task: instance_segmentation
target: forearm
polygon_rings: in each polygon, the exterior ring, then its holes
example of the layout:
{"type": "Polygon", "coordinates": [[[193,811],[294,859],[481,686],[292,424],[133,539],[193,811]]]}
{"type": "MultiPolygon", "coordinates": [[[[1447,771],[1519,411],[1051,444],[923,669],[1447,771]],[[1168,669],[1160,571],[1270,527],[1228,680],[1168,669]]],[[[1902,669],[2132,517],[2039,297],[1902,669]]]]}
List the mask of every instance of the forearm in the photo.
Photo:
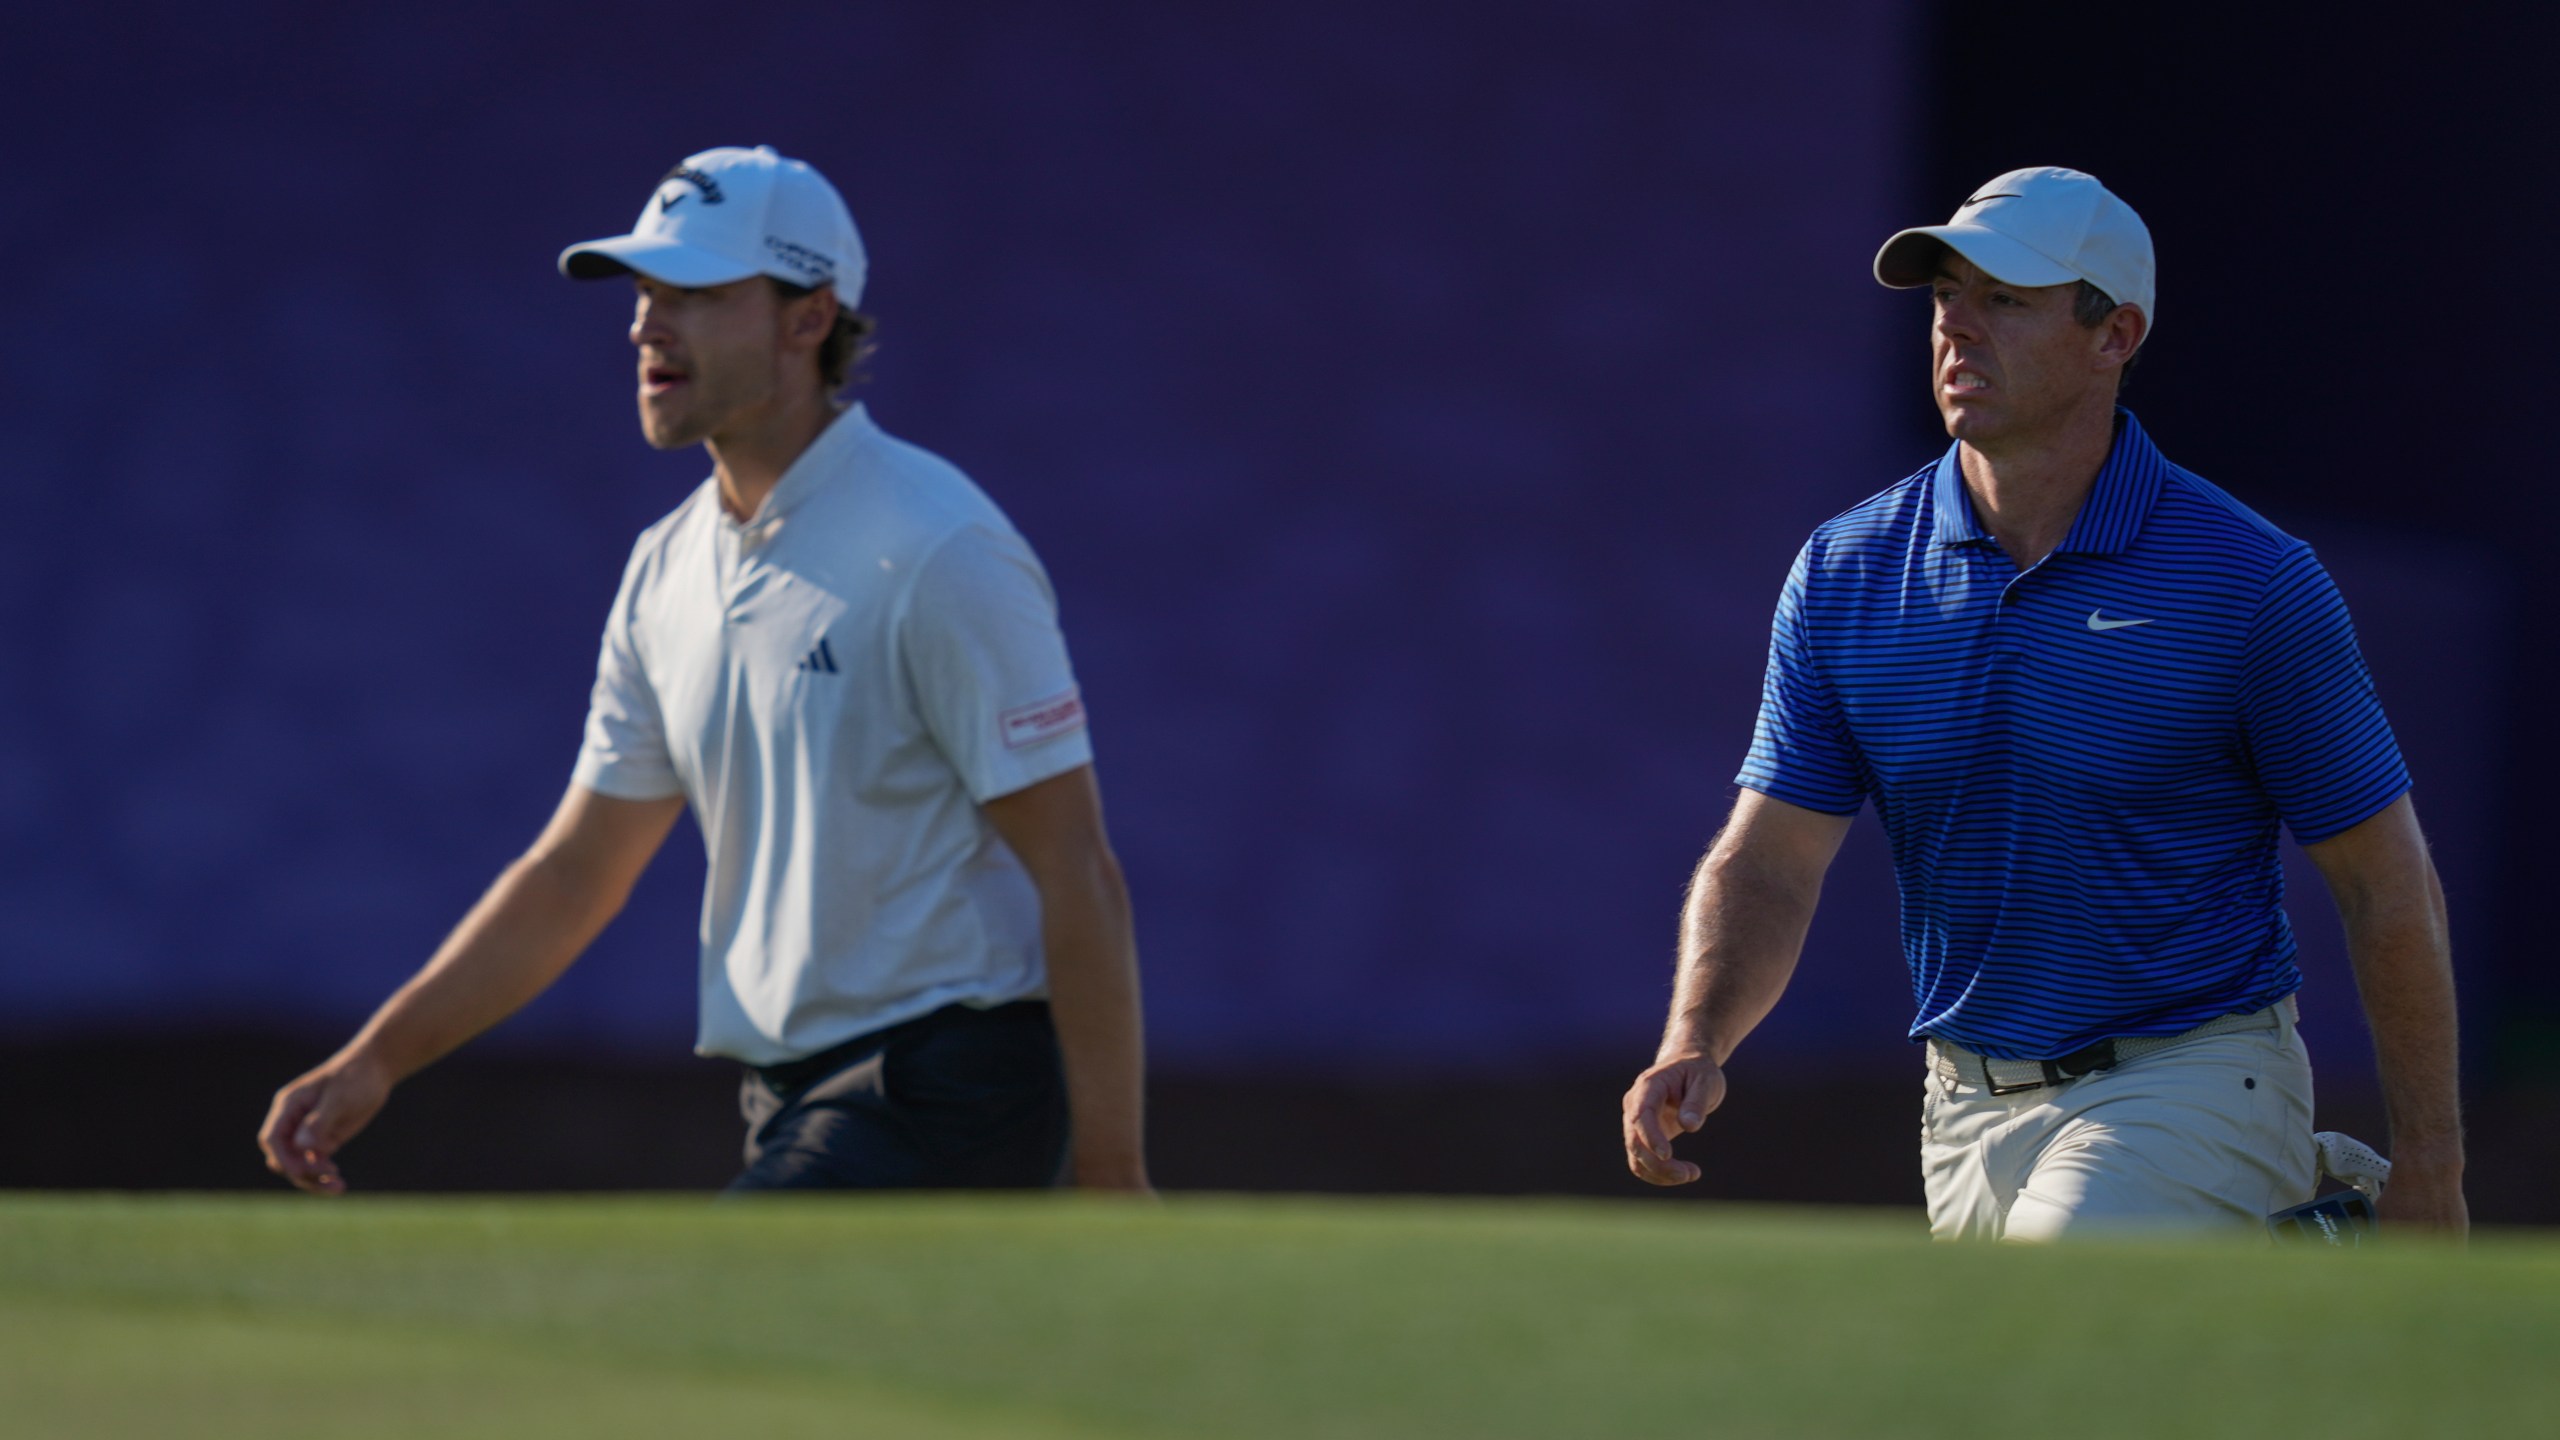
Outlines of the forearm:
{"type": "Polygon", "coordinates": [[[1683,913],[1673,1002],[1657,1060],[1702,1054],[1719,1067],[1777,1003],[1797,963],[1820,893],[1819,873],[1810,880],[1757,862],[1747,851],[1721,837],[1694,872],[1683,913]]]}
{"type": "Polygon", "coordinates": [[[2467,1228],[2467,1207],[2462,1196],[2463,1148],[2459,1110],[2458,1023],[2444,898],[2409,796],[2343,832],[2304,847],[2322,872],[2338,908],[2375,1050],[2389,1128],[2393,1174],[2382,1205],[2385,1220],[2458,1236],[2467,1228]]]}
{"type": "Polygon", "coordinates": [[[1058,1033],[1071,1108],[1077,1173],[1084,1183],[1145,1184],[1143,1096],[1144,1056],[1142,1005],[1129,900],[1120,871],[1106,849],[1071,874],[1054,879],[1043,891],[1043,933],[1047,956],[1052,1014],[1058,1033]]]}
{"type": "Polygon", "coordinates": [[[510,1015],[557,979],[620,908],[623,892],[607,891],[565,866],[530,855],[510,866],[465,916],[423,968],[383,1004],[340,1054],[378,1066],[389,1083],[405,1079],[510,1015]]]}
{"type": "Polygon", "coordinates": [[[2425,867],[2423,888],[2388,897],[2352,892],[2340,898],[2350,953],[2372,1036],[2394,1154],[2402,1159],[2423,1156],[2459,1167],[2461,1160],[2458,1019],[2442,891],[2431,866],[2425,867]]]}
{"type": "Polygon", "coordinates": [[[1673,1003],[1656,1059],[1632,1084],[1622,1105],[1623,1136],[1631,1173],[1653,1185],[1680,1185],[1699,1178],[1701,1167],[1672,1153],[1675,1136],[1696,1131],[1728,1091],[1723,1066],[1737,1046],[1777,1002],[1797,962],[1827,869],[1849,827],[1849,818],[1796,806],[1744,788],[1722,832],[1694,872],[1682,913],[1673,1003]]]}

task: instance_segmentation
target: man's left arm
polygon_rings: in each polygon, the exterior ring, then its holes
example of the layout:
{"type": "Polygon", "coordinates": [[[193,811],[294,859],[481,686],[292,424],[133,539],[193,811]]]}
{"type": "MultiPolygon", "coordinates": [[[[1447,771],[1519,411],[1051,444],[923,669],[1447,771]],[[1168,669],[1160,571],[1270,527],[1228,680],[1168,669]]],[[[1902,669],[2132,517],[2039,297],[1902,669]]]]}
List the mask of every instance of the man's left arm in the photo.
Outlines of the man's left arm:
{"type": "Polygon", "coordinates": [[[1089,763],[983,803],[980,809],[1029,873],[1039,893],[1052,1010],[1061,1048],[1071,1109],[1075,1181],[1081,1188],[1149,1192],[1143,1134],[1143,1023],[1131,908],[1122,872],[1109,844],[1093,769],[1089,763]]]}
{"type": "Polygon", "coordinates": [[[2462,1190],[2464,1155],[2459,1110],[2458,1028],[2447,919],[2442,892],[2409,796],[2404,794],[2378,814],[2330,838],[2306,846],[2337,904],[2374,1045],[2389,1126],[2392,1169],[2382,1213],[2395,1224],[2437,1230],[2458,1237],[2468,1231],[2468,1213],[2462,1190]]]}

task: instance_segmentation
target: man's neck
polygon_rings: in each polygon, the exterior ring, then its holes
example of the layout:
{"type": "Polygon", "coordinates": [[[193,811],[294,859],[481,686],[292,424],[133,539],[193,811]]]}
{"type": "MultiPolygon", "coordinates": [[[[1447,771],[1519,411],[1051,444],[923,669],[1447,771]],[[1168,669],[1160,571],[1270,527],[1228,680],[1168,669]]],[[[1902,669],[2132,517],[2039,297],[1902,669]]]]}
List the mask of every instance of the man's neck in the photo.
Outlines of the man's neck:
{"type": "Polygon", "coordinates": [[[843,410],[813,388],[704,442],[712,457],[723,507],[733,518],[743,521],[753,517],[786,472],[843,410]]]}
{"type": "Polygon", "coordinates": [[[2075,410],[2064,423],[2029,436],[2005,437],[1982,448],[1969,441],[1959,445],[1959,462],[1967,493],[1992,535],[2021,571],[2035,566],[2062,543],[2087,499],[2114,445],[2114,406],[2110,403],[2075,410]]]}

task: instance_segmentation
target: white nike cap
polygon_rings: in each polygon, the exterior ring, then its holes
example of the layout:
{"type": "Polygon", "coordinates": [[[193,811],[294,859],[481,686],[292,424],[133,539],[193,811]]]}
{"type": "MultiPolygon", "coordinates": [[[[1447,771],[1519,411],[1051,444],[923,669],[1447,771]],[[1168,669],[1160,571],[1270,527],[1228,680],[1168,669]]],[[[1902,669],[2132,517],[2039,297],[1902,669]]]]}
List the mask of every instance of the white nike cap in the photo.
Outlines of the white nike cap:
{"type": "Polygon", "coordinates": [[[2138,307],[2149,326],[2156,326],[2154,253],[2148,229],[2136,213],[2091,175],[2064,167],[2036,167],[2010,171],[1981,186],[1944,225],[1906,229],[1889,238],[1874,258],[1874,276],[1889,288],[1925,287],[1934,279],[1935,250],[1927,241],[1940,241],[1997,280],[2026,288],[2085,280],[2118,302],[2138,307]]]}
{"type": "Polygon", "coordinates": [[[576,280],[604,279],[634,271],[665,283],[690,288],[724,284],[761,274],[810,288],[831,285],[847,309],[858,308],[867,270],[867,258],[850,213],[832,184],[806,163],[781,157],[769,146],[713,148],[688,157],[663,177],[629,234],[572,245],[559,256],[559,271],[576,280]]]}

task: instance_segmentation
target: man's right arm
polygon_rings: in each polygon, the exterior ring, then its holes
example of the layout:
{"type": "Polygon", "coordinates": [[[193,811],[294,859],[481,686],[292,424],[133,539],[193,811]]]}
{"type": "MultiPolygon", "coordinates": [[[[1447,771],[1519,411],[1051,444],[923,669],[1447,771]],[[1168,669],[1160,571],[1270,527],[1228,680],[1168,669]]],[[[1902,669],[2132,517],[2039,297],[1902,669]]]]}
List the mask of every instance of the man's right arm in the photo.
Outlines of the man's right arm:
{"type": "Polygon", "coordinates": [[[1696,1164],[1673,1157],[1673,1138],[1697,1129],[1725,1096],[1723,1065],[1737,1045],[1775,1005],[1799,957],[1828,868],[1848,831],[1852,818],[1806,809],[1744,788],[1727,823],[1694,873],[1683,912],[1673,1003],[1655,1063],[1637,1077],[1624,1099],[1623,1136],[1629,1167],[1636,1176],[1656,1185],[1687,1184],[1702,1173],[1696,1164]]]}
{"type": "Polygon", "coordinates": [[[346,1184],[332,1156],[370,1121],[396,1084],[514,1012],[555,981],[614,916],[684,808],[684,798],[618,800],[573,783],[535,845],[505,870],[417,975],[392,996],[339,1052],[277,1093],[259,1138],[269,1167],[302,1189],[321,1194],[343,1193],[346,1184]]]}

